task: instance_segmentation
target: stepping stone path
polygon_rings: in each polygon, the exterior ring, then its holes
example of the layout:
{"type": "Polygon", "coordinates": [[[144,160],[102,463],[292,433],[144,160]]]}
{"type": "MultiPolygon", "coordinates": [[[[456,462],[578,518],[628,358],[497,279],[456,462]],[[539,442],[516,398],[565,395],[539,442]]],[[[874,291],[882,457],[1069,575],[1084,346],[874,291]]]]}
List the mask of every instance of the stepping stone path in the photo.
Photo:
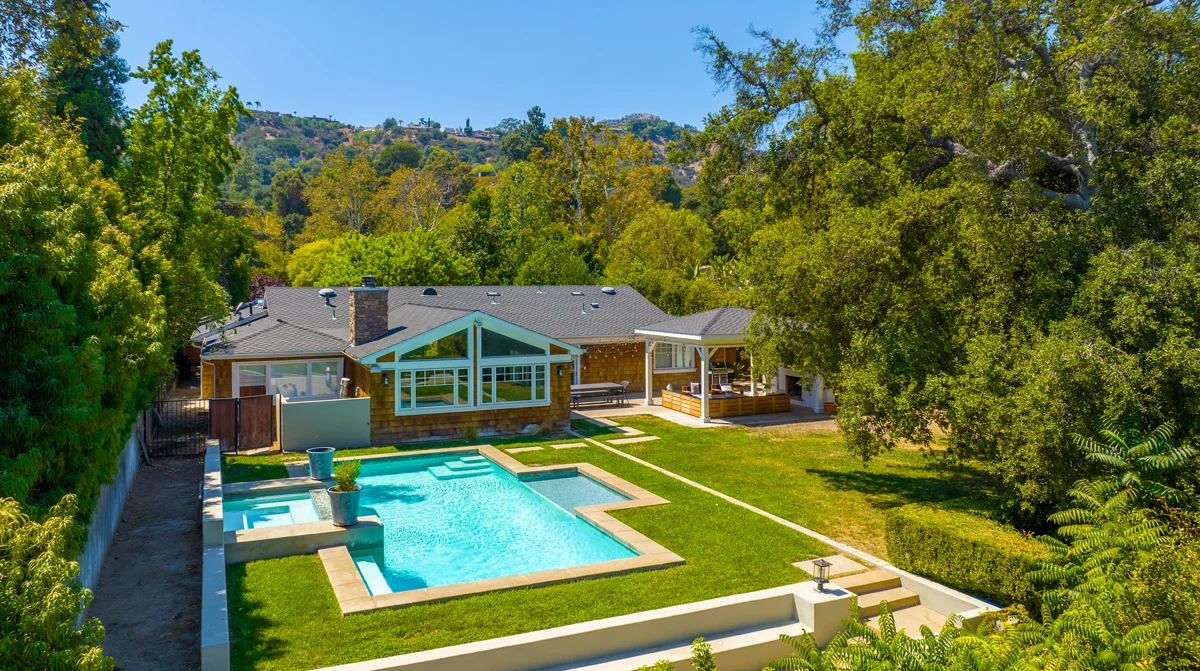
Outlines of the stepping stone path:
{"type": "Polygon", "coordinates": [[[506,449],[505,451],[510,454],[513,454],[531,451],[536,451],[544,449],[539,446],[530,446],[528,447],[522,447],[506,449]]]}
{"type": "Polygon", "coordinates": [[[631,427],[619,426],[621,427],[613,427],[618,431],[626,435],[630,436],[634,436],[643,435],[644,431],[631,427]]]}
{"type": "Polygon", "coordinates": [[[645,435],[607,441],[613,445],[620,445],[658,440],[659,436],[645,435]]]}
{"type": "Polygon", "coordinates": [[[572,443],[555,444],[550,447],[557,449],[566,449],[573,448],[586,447],[588,443],[578,442],[574,442],[572,443]]]}
{"type": "MultiPolygon", "coordinates": [[[[831,577],[866,571],[868,567],[862,565],[843,555],[839,554],[820,558],[831,563],[827,577],[831,577]]],[[[814,576],[816,575],[816,570],[813,564],[814,560],[807,560],[793,563],[792,565],[803,570],[814,576]]]]}

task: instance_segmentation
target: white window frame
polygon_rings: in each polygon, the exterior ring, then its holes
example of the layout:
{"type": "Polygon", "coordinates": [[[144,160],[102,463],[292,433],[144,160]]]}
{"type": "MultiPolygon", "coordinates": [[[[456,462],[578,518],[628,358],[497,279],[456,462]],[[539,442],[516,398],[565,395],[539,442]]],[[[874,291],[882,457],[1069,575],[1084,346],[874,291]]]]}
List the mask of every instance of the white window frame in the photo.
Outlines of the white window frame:
{"type": "Polygon", "coordinates": [[[667,372],[695,371],[695,346],[672,343],[660,342],[655,345],[654,360],[654,369],[655,373],[667,372]],[[664,348],[671,348],[671,367],[658,367],[658,353],[664,348]]]}
{"type": "Polygon", "coordinates": [[[545,406],[551,404],[550,381],[551,370],[549,357],[522,356],[518,357],[492,357],[480,359],[478,409],[494,409],[545,406]],[[544,398],[536,398],[526,401],[484,402],[484,369],[492,369],[490,395],[494,400],[496,380],[495,367],[530,366],[531,386],[536,395],[537,386],[536,384],[538,367],[543,367],[544,373],[544,385],[543,390],[544,398]]]}
{"type": "MultiPolygon", "coordinates": [[[[478,314],[470,322],[457,321],[414,338],[394,350],[393,361],[378,364],[389,378],[394,393],[394,415],[401,416],[545,406],[552,404],[552,363],[570,361],[571,354],[550,356],[550,342],[533,333],[478,314]],[[524,401],[483,403],[483,370],[504,366],[519,366],[532,365],[531,373],[535,395],[538,365],[542,367],[544,378],[543,397],[524,401]],[[416,408],[416,372],[423,370],[457,370],[463,368],[468,370],[468,403],[451,406],[416,408]],[[432,342],[464,329],[469,330],[467,358],[452,359],[400,360],[404,353],[419,349],[432,342]],[[477,356],[482,342],[482,330],[486,329],[541,348],[542,354],[496,357],[477,356]],[[412,407],[405,408],[401,406],[402,375],[405,371],[409,373],[408,389],[412,407]]],[[[495,378],[493,373],[492,391],[494,395],[495,378]]],[[[385,352],[379,352],[372,357],[377,358],[385,352]]]]}
{"type": "Polygon", "coordinates": [[[236,361],[232,363],[232,398],[240,398],[240,367],[244,365],[249,366],[265,366],[267,394],[271,395],[271,366],[277,364],[297,364],[302,363],[306,365],[306,394],[289,398],[290,403],[301,400],[319,400],[337,398],[339,393],[316,395],[312,395],[312,365],[316,363],[336,363],[338,381],[344,376],[344,362],[341,357],[334,358],[292,359],[273,360],[265,359],[236,361]]]}

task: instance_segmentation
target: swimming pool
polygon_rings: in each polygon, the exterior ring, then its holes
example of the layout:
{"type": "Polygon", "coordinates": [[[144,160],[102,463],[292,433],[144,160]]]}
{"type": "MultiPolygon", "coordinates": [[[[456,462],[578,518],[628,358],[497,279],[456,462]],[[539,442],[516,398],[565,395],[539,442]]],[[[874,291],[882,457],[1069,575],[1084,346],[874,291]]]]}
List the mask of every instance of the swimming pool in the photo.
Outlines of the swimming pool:
{"type": "Polygon", "coordinates": [[[392,459],[364,463],[359,482],[363,487],[360,512],[377,515],[385,526],[383,547],[355,549],[350,553],[372,595],[462,583],[631,557],[637,554],[575,514],[576,506],[628,500],[622,495],[589,478],[575,474],[521,480],[481,456],[392,459]]]}
{"type": "MultiPolygon", "coordinates": [[[[377,515],[383,527],[383,544],[350,548],[351,556],[371,596],[476,581],[634,557],[638,554],[575,513],[576,507],[630,500],[625,496],[584,475],[571,472],[515,476],[479,454],[444,454],[436,455],[363,460],[359,481],[362,488],[359,516],[377,515]]],[[[252,529],[316,521],[329,517],[323,488],[309,491],[227,498],[224,502],[224,530],[252,529]]]]}
{"type": "Polygon", "coordinates": [[[307,490],[302,492],[273,495],[259,495],[243,497],[228,497],[223,502],[223,522],[225,531],[251,529],[319,521],[320,517],[311,495],[307,490]]]}

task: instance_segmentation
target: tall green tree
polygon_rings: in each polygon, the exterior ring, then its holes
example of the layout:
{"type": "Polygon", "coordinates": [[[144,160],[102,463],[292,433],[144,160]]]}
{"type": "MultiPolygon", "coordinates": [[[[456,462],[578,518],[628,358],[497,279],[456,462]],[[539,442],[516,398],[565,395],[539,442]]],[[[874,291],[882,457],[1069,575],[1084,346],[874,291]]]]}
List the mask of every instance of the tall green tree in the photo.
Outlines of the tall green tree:
{"type": "Polygon", "coordinates": [[[527,111],[527,120],[519,123],[502,137],[500,143],[501,149],[509,161],[516,162],[530,159],[535,149],[543,147],[545,134],[548,129],[545,122],[545,114],[537,105],[527,111]]]}
{"type": "Polygon", "coordinates": [[[55,114],[78,121],[82,140],[87,148],[89,159],[102,161],[104,174],[111,177],[125,145],[123,128],[126,111],[122,86],[130,79],[128,64],[118,54],[120,43],[116,33],[120,26],[107,17],[105,3],[94,0],[57,0],[56,7],[60,14],[94,16],[96,24],[112,29],[95,45],[95,33],[90,25],[68,20],[58,22],[48,46],[48,63],[49,85],[54,96],[55,114]]]}
{"type": "Polygon", "coordinates": [[[397,142],[383,148],[375,160],[375,167],[380,176],[386,177],[390,175],[402,166],[415,169],[419,166],[422,158],[422,152],[418,145],[408,142],[397,142]]]}
{"type": "Polygon", "coordinates": [[[303,191],[306,183],[304,175],[299,168],[278,172],[273,176],[271,184],[271,191],[274,210],[277,215],[284,218],[294,214],[306,217],[311,213],[304,198],[303,191]]]}
{"type": "Polygon", "coordinates": [[[746,213],[740,220],[758,226],[743,265],[759,314],[760,346],[792,367],[822,374],[839,396],[839,423],[853,451],[867,458],[903,440],[928,443],[938,425],[947,432],[950,456],[979,459],[1005,482],[1010,514],[1037,525],[1074,482],[1094,470],[1068,438],[1107,412],[1137,411],[1152,424],[1178,418],[1181,441],[1197,438],[1200,383],[1200,284],[1200,53],[1194,48],[1200,25],[1196,3],[1122,0],[1046,3],[1031,0],[863,3],[837,0],[828,4],[826,28],[813,46],[762,32],[758,48],[737,52],[711,32],[701,31],[701,46],[717,85],[731,89],[735,102],[708,117],[705,129],[684,142],[693,157],[707,155],[699,186],[705,198],[746,213]],[[834,45],[842,29],[856,30],[858,48],[846,60],[834,45]]]}
{"type": "Polygon", "coordinates": [[[0,147],[0,274],[0,400],[0,496],[18,500],[35,516],[49,509],[68,493],[78,494],[83,514],[89,514],[102,485],[112,477],[136,412],[142,408],[170,362],[166,333],[166,308],[155,281],[146,281],[134,261],[165,263],[156,247],[135,253],[129,231],[137,228],[122,212],[122,196],[89,159],[72,126],[42,116],[48,97],[28,71],[22,74],[0,76],[0,127],[9,129],[8,141],[0,147]]]}

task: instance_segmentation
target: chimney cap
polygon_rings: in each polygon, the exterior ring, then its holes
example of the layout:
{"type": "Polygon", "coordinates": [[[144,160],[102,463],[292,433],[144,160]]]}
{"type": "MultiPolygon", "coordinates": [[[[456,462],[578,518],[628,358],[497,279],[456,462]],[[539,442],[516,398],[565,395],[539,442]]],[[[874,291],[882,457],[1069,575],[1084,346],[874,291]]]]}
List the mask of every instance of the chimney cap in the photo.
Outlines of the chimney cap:
{"type": "Polygon", "coordinates": [[[374,275],[363,275],[362,278],[362,286],[368,288],[376,288],[376,279],[374,275]]]}

